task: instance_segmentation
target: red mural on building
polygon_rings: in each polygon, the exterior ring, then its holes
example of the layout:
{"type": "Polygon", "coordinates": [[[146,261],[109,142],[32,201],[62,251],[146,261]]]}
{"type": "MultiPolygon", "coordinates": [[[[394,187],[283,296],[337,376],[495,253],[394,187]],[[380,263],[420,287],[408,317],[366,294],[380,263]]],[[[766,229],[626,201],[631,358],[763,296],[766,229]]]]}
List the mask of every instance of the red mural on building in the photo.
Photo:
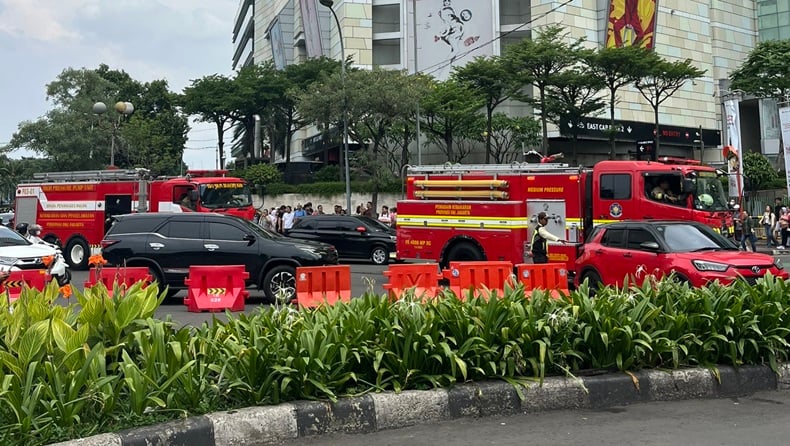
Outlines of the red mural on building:
{"type": "Polygon", "coordinates": [[[606,47],[619,47],[635,45],[650,49],[654,48],[657,5],[657,0],[610,0],[610,4],[607,28],[606,47]]]}

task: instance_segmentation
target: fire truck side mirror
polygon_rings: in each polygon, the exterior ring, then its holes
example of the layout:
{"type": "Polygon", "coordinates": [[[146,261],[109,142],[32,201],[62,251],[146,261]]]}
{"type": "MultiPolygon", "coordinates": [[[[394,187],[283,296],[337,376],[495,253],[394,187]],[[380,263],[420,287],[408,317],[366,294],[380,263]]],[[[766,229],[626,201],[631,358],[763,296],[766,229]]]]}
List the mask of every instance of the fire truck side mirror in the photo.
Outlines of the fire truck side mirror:
{"type": "Polygon", "coordinates": [[[696,182],[690,179],[684,179],[682,184],[684,193],[695,194],[696,192],[696,182]]]}

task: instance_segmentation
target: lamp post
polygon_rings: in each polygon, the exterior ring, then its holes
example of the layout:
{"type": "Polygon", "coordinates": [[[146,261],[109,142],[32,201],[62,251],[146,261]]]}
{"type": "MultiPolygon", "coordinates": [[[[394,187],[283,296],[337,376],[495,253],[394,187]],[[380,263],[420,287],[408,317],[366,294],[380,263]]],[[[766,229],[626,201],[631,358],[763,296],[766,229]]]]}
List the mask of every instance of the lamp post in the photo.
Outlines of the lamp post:
{"type": "Polygon", "coordinates": [[[349,157],[348,134],[348,115],[346,89],[346,64],[344,44],[341,27],[338,17],[333,8],[334,0],[319,0],[319,3],[329,9],[334,19],[337,26],[341,52],[341,80],[343,95],[343,143],[344,161],[345,181],[347,212],[351,214],[351,199],[350,178],[349,157]]]}
{"type": "MultiPolygon", "coordinates": [[[[112,122],[111,147],[110,160],[110,166],[114,167],[115,134],[120,124],[121,118],[125,115],[130,115],[134,110],[134,105],[130,102],[118,101],[114,106],[115,111],[119,114],[116,122],[112,122]]],[[[107,106],[102,102],[95,102],[92,108],[93,113],[97,115],[103,115],[107,110],[107,106]]]]}

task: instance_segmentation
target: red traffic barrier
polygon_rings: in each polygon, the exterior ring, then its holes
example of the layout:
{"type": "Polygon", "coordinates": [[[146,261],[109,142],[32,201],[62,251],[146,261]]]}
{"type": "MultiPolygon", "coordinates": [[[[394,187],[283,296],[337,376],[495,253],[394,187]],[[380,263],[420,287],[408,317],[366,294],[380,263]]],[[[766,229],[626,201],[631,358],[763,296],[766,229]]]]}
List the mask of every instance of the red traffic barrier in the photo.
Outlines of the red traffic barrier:
{"type": "Polygon", "coordinates": [[[558,298],[560,293],[569,294],[568,275],[567,267],[565,263],[546,263],[544,264],[520,264],[516,265],[518,280],[525,286],[525,292],[529,295],[532,290],[539,289],[550,290],[552,297],[558,298]]]}
{"type": "MultiPolygon", "coordinates": [[[[444,271],[444,277],[450,281],[449,287],[459,299],[465,299],[471,288],[473,290],[471,294],[476,290],[482,291],[486,290],[491,291],[497,291],[501,297],[504,293],[505,285],[511,282],[513,267],[512,263],[507,261],[477,261],[473,262],[450,262],[450,267],[444,271]]],[[[486,293],[482,293],[487,297],[486,293]]]]}
{"type": "Polygon", "coordinates": [[[117,283],[121,286],[127,288],[140,281],[144,282],[144,286],[152,282],[152,278],[147,267],[122,267],[112,268],[103,267],[100,271],[98,279],[96,268],[91,268],[89,274],[89,279],[84,282],[84,287],[89,288],[94,286],[100,282],[109,290],[113,290],[113,284],[117,283]]]}
{"type": "Polygon", "coordinates": [[[351,274],[349,265],[332,265],[334,266],[300,267],[296,268],[296,300],[299,308],[312,308],[324,304],[332,305],[339,301],[350,302],[351,296],[351,274]]]}
{"type": "Polygon", "coordinates": [[[384,277],[388,278],[388,283],[384,284],[383,288],[388,291],[390,299],[397,300],[405,291],[410,290],[414,291],[414,296],[424,298],[434,298],[440,293],[441,289],[438,285],[438,282],[442,277],[437,263],[426,263],[424,264],[399,264],[389,265],[388,269],[383,272],[384,277]]]}
{"type": "Polygon", "coordinates": [[[246,280],[250,277],[244,265],[225,265],[221,266],[190,266],[189,275],[185,280],[187,287],[187,297],[184,302],[190,312],[200,312],[204,311],[217,312],[226,310],[237,311],[243,311],[245,307],[245,299],[249,294],[246,290],[246,280]]]}
{"type": "Polygon", "coordinates": [[[49,278],[45,270],[18,270],[11,272],[9,276],[0,286],[0,293],[7,293],[10,301],[16,301],[25,287],[41,291],[45,288],[49,278]]]}

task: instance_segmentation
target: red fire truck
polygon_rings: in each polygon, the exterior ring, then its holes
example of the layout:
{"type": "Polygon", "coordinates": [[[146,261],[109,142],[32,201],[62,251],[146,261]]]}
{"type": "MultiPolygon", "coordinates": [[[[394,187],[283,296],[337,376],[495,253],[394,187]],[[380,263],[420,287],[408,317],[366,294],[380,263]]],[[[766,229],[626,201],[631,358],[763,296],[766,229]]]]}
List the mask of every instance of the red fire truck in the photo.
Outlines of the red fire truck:
{"type": "Polygon", "coordinates": [[[83,269],[87,267],[89,254],[100,254],[100,243],[110,222],[110,216],[135,212],[220,212],[251,219],[254,214],[250,189],[243,179],[223,176],[228,172],[223,170],[189,171],[182,177],[149,178],[146,170],[114,170],[62,172],[35,174],[33,181],[17,186],[15,221],[41,224],[44,229],[43,239],[64,246],[64,256],[73,269],[83,269]]]}
{"type": "Polygon", "coordinates": [[[566,245],[550,243],[549,260],[555,262],[567,262],[568,271],[573,271],[577,245],[582,243],[594,225],[613,221],[647,219],[670,219],[699,221],[721,231],[729,232],[732,228],[732,216],[728,211],[726,195],[715,169],[690,160],[664,158],[658,161],[601,161],[591,168],[575,167],[560,164],[460,165],[419,166],[407,168],[406,197],[397,203],[397,255],[399,259],[420,259],[437,261],[445,268],[450,261],[502,260],[520,263],[527,261],[537,214],[543,211],[549,215],[549,232],[569,241],[566,245]],[[654,188],[666,179],[678,198],[675,202],[657,200],[654,188]]]}

